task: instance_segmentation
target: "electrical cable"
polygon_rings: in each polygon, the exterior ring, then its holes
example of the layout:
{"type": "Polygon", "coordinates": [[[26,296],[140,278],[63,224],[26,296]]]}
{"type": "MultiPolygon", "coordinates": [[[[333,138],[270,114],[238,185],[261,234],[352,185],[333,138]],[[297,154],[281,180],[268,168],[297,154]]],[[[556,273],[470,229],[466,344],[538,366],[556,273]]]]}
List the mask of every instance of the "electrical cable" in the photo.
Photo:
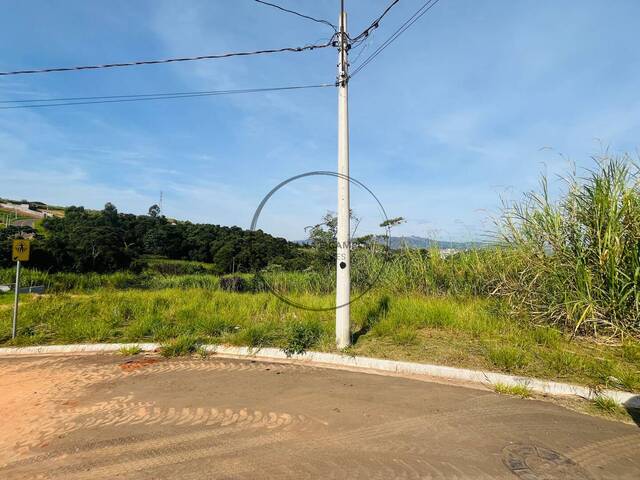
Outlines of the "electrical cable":
{"type": "Polygon", "coordinates": [[[70,105],[79,105],[128,102],[156,100],[199,97],[240,94],[285,91],[331,87],[335,87],[335,83],[323,83],[325,84],[305,85],[299,85],[279,87],[274,87],[247,89],[224,90],[202,91],[174,93],[140,94],[82,97],[76,97],[58,98],[34,100],[10,100],[0,101],[1,104],[14,103],[21,103],[18,105],[0,106],[0,110],[9,109],[35,108],[65,106],[70,105]],[[50,103],[35,103],[37,102],[52,102],[50,103]]]}
{"type": "Polygon", "coordinates": [[[382,19],[400,0],[394,0],[382,13],[382,14],[377,17],[365,30],[351,40],[355,43],[369,36],[372,31],[379,27],[379,23],[382,19]]]}
{"type": "Polygon", "coordinates": [[[101,69],[146,65],[203,60],[218,59],[243,56],[248,56],[287,52],[302,52],[334,46],[335,34],[328,42],[321,44],[308,45],[301,47],[287,47],[275,49],[267,49],[244,52],[235,52],[220,54],[187,57],[173,58],[158,60],[151,60],[95,65],[67,67],[58,67],[39,69],[10,71],[0,72],[0,76],[60,72],[101,69]]]}
{"type": "Polygon", "coordinates": [[[403,33],[414,24],[434,6],[440,1],[438,0],[429,0],[421,7],[404,23],[366,59],[362,63],[349,77],[353,77],[369,64],[378,55],[399,37],[403,33]]]}
{"type": "Polygon", "coordinates": [[[319,19],[306,15],[300,13],[292,10],[290,10],[278,5],[261,0],[254,0],[255,2],[266,5],[297,16],[319,23],[327,25],[333,29],[335,33],[338,31],[338,27],[330,22],[323,19],[319,19]]]}

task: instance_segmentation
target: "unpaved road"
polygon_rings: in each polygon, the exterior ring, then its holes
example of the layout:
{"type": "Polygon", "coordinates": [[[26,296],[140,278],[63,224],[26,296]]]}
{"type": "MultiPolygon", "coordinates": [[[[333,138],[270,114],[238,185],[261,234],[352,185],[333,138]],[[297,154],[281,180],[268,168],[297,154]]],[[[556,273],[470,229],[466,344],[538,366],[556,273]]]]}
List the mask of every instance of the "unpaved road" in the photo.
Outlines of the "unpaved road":
{"type": "Polygon", "coordinates": [[[511,398],[486,391],[400,378],[284,364],[216,359],[167,360],[143,356],[132,362],[117,355],[11,358],[0,359],[0,479],[255,479],[270,478],[411,479],[416,478],[495,479],[640,479],[640,431],[639,427],[586,416],[546,402],[511,398]]]}

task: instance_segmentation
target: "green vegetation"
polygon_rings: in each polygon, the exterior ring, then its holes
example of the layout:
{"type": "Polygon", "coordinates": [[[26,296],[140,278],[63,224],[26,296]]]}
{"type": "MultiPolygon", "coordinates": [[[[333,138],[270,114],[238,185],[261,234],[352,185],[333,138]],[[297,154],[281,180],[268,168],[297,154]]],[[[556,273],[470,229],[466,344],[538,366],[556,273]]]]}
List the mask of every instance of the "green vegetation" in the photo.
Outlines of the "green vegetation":
{"type": "Polygon", "coordinates": [[[161,355],[165,357],[173,357],[189,355],[198,351],[200,346],[200,344],[197,338],[191,335],[181,335],[176,338],[162,343],[160,350],[161,355]]]}
{"type": "MultiPolygon", "coordinates": [[[[565,179],[568,190],[554,200],[543,177],[541,193],[528,193],[522,201],[507,206],[497,222],[502,243],[444,256],[437,249],[389,251],[372,238],[358,239],[352,253],[353,295],[366,291],[379,270],[384,267],[371,292],[352,304],[353,341],[349,354],[425,362],[505,372],[575,382],[594,387],[640,391],[640,189],[638,168],[627,159],[603,158],[585,180],[572,175],[565,179]]],[[[310,230],[310,245],[303,247],[257,232],[217,226],[173,223],[151,211],[149,216],[121,215],[110,204],[100,213],[77,208],[67,209],[64,217],[43,222],[44,233],[35,241],[33,267],[51,261],[47,269],[25,268],[22,285],[45,284],[48,290],[44,296],[24,296],[17,340],[10,340],[10,296],[0,294],[0,343],[21,345],[44,343],[153,341],[162,343],[165,356],[195,353],[203,343],[224,343],[254,347],[281,347],[289,356],[313,349],[334,351],[333,311],[298,310],[269,293],[270,289],[302,305],[329,309],[334,302],[335,220],[330,214],[310,230]]],[[[13,282],[13,268],[0,269],[0,282],[13,282]]],[[[15,230],[0,230],[0,243],[8,244],[15,230]]]]}
{"type": "MultiPolygon", "coordinates": [[[[557,330],[532,326],[527,322],[514,322],[501,300],[473,297],[442,297],[413,294],[392,296],[380,293],[371,293],[352,305],[355,344],[350,350],[350,354],[508,372],[552,379],[558,378],[591,386],[640,391],[638,356],[640,344],[628,338],[622,345],[599,344],[589,339],[573,338],[557,330]]],[[[254,347],[278,347],[291,355],[309,350],[334,351],[334,311],[306,311],[287,305],[268,293],[241,293],[201,288],[180,289],[169,288],[156,290],[99,290],[86,294],[30,295],[22,307],[17,340],[10,340],[11,308],[0,309],[0,344],[13,345],[95,342],[159,342],[171,354],[194,352],[201,343],[219,343],[254,347]]],[[[307,304],[330,304],[333,295],[295,294],[294,300],[307,304]]]]}
{"type": "Polygon", "coordinates": [[[141,347],[135,346],[131,346],[127,347],[121,347],[119,351],[120,354],[124,356],[132,356],[140,354],[142,351],[141,347]]]}
{"type": "Polygon", "coordinates": [[[615,400],[609,397],[602,395],[598,395],[592,402],[593,406],[597,409],[604,413],[614,415],[622,413],[624,410],[615,400]]]}
{"type": "Polygon", "coordinates": [[[507,385],[503,383],[495,383],[494,386],[494,390],[498,393],[509,395],[516,396],[523,398],[527,398],[532,396],[532,392],[530,388],[525,385],[520,384],[518,385],[507,385]]]}
{"type": "MultiPolygon", "coordinates": [[[[261,231],[248,231],[235,227],[225,227],[214,225],[193,224],[189,222],[173,222],[150,211],[150,215],[119,214],[114,204],[107,203],[101,212],[87,211],[82,207],[68,207],[62,217],[43,219],[39,232],[31,228],[11,227],[0,230],[0,249],[9,253],[11,239],[21,232],[34,236],[30,265],[42,270],[86,273],[90,272],[107,273],[124,269],[137,270],[145,268],[144,256],[154,255],[176,260],[189,260],[211,264],[209,268],[220,274],[241,271],[254,271],[273,263],[293,270],[302,268],[298,246],[281,238],[275,238],[261,231]]],[[[168,273],[178,273],[168,264],[160,265],[152,260],[151,267],[169,269],[168,273]]],[[[0,266],[8,267],[11,263],[9,256],[0,255],[0,266]]]]}
{"type": "Polygon", "coordinates": [[[543,177],[541,181],[541,191],[527,194],[523,201],[507,207],[500,223],[501,233],[508,247],[522,255],[520,266],[498,285],[498,293],[508,298],[513,307],[530,315],[536,321],[583,333],[640,334],[640,167],[626,158],[603,157],[598,159],[597,167],[584,180],[573,174],[566,178],[567,190],[558,201],[552,200],[547,179],[543,177]]]}

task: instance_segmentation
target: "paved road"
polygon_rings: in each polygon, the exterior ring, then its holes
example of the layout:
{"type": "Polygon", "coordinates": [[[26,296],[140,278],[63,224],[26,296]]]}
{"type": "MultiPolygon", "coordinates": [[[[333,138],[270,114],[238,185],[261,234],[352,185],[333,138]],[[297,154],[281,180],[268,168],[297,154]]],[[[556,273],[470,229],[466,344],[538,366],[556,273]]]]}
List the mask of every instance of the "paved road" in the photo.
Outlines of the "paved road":
{"type": "Polygon", "coordinates": [[[310,478],[389,479],[394,478],[519,479],[640,479],[640,428],[583,415],[547,402],[511,398],[486,391],[399,378],[283,364],[215,359],[165,360],[146,356],[132,362],[115,355],[0,359],[0,409],[2,434],[0,438],[0,479],[205,479],[310,478]]]}

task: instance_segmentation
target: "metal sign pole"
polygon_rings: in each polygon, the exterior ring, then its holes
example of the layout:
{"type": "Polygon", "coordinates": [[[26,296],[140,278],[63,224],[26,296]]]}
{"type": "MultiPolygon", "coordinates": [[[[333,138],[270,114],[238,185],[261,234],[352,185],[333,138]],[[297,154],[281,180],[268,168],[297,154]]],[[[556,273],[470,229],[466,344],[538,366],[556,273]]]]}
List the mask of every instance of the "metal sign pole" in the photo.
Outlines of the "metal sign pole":
{"type": "Polygon", "coordinates": [[[14,302],[13,316],[12,327],[12,338],[15,339],[17,332],[17,323],[18,311],[19,299],[20,277],[20,268],[21,264],[20,260],[17,260],[16,269],[15,293],[14,302]]]}

